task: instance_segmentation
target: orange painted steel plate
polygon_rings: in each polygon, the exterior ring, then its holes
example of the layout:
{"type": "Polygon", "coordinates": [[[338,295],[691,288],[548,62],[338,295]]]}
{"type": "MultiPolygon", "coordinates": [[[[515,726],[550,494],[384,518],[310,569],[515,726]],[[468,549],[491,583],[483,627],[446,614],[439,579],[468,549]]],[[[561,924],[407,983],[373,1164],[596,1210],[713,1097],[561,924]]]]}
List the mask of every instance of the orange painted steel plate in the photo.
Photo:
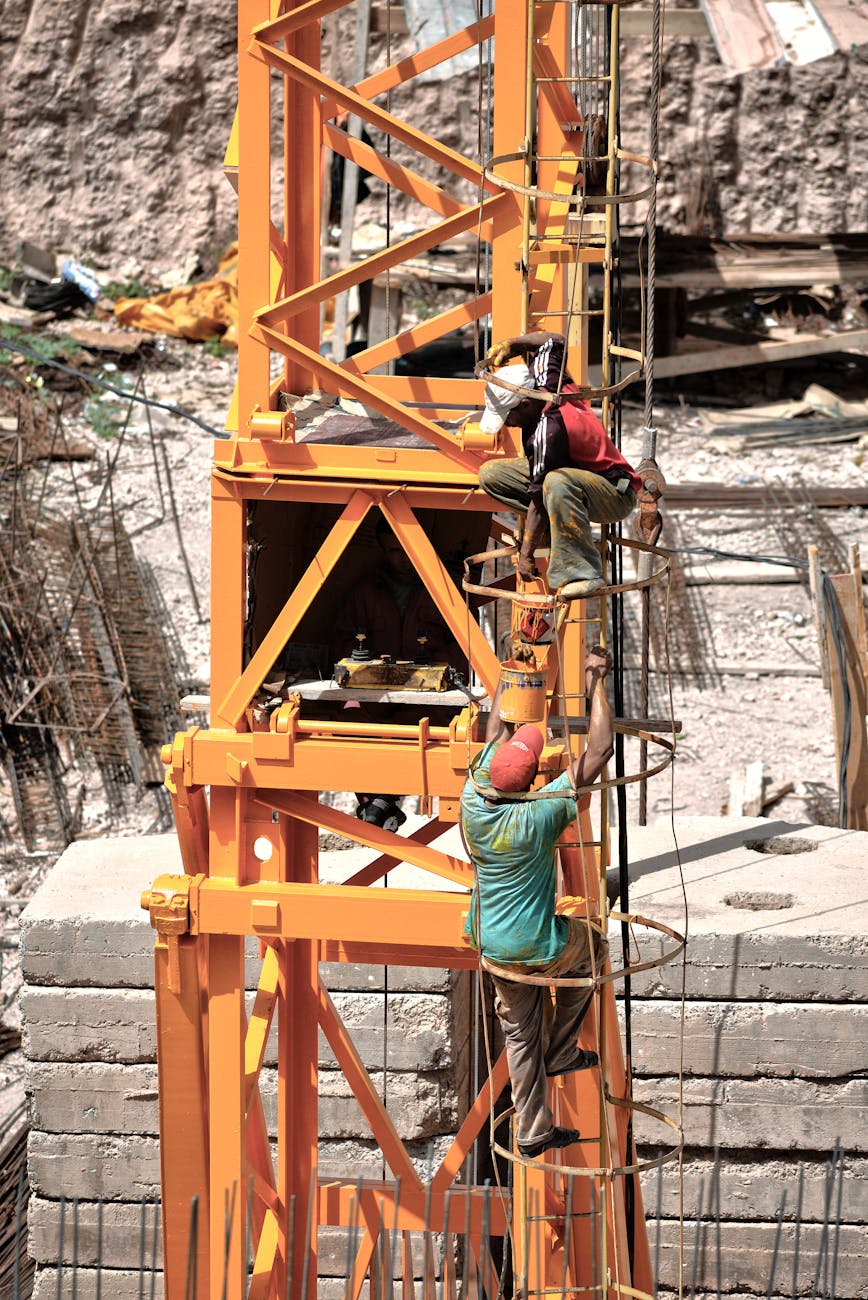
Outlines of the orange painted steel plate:
{"type": "Polygon", "coordinates": [[[437,947],[454,952],[458,959],[472,950],[461,935],[469,907],[469,893],[324,885],[280,884],[265,881],[243,886],[223,878],[197,879],[192,883],[190,899],[191,933],[218,935],[257,935],[268,938],[354,941],[378,945],[398,945],[405,949],[414,946],[408,936],[419,935],[420,947],[437,947]],[[267,917],[265,924],[255,924],[255,916],[267,917]]]}
{"type": "Polygon", "coordinates": [[[396,1216],[395,1211],[396,1190],[394,1182],[375,1180],[342,1181],[338,1180],[320,1180],[319,1195],[322,1222],[337,1225],[351,1226],[359,1221],[359,1193],[363,1202],[370,1199],[379,1218],[381,1202],[386,1207],[385,1222],[400,1231],[447,1231],[457,1234],[482,1231],[484,1222],[492,1236],[505,1234],[508,1226],[503,1205],[492,1188],[452,1186],[445,1191],[434,1191],[429,1195],[424,1187],[401,1186],[396,1216]],[[447,1197],[449,1214],[447,1224],[445,1217],[447,1197]]]}

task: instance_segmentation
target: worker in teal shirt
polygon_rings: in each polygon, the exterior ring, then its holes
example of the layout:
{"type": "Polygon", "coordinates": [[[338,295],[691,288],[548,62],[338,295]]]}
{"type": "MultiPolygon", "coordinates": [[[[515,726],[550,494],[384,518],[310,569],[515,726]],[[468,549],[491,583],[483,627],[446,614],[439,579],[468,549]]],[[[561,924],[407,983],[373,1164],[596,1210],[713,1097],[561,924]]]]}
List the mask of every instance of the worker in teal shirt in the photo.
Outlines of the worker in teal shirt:
{"type": "MultiPolygon", "coordinates": [[[[597,1054],[578,1047],[578,1031],[591,1000],[587,988],[558,987],[553,1013],[547,987],[520,981],[522,973],[586,979],[605,957],[606,940],[594,930],[594,956],[592,960],[586,920],[555,915],[556,842],[576,816],[576,801],[570,797],[523,801],[508,797],[528,790],[535,777],[544,738],[535,726],[523,726],[515,732],[499,717],[499,688],[488,721],[485,748],[474,762],[461,798],[461,820],[465,841],[475,868],[476,881],[465,931],[485,958],[501,967],[514,967],[516,980],[491,973],[496,992],[495,1008],[505,1035],[519,1152],[531,1158],[579,1140],[578,1131],[555,1126],[547,1101],[547,1079],[598,1064],[597,1054]],[[491,786],[505,797],[484,794],[491,786]]],[[[604,683],[612,661],[607,652],[597,645],[586,662],[586,692],[590,712],[587,748],[566,771],[543,788],[568,791],[593,783],[613,753],[612,724],[604,683]]],[[[589,795],[579,799],[579,809],[588,804],[589,795]]]]}

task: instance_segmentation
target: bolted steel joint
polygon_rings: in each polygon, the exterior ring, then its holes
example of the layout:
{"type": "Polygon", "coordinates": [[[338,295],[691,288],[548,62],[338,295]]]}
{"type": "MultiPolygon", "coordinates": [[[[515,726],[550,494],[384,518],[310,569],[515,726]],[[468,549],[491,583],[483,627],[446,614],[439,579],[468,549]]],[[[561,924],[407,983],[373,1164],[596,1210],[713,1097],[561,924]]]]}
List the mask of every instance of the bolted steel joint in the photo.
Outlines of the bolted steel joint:
{"type": "Polygon", "coordinates": [[[149,912],[151,925],[158,933],[157,947],[165,946],[168,954],[168,991],[178,994],[181,989],[179,937],[190,932],[190,897],[191,877],[182,875],[166,875],[157,878],[151,889],[143,891],[141,898],[141,908],[149,912]]]}

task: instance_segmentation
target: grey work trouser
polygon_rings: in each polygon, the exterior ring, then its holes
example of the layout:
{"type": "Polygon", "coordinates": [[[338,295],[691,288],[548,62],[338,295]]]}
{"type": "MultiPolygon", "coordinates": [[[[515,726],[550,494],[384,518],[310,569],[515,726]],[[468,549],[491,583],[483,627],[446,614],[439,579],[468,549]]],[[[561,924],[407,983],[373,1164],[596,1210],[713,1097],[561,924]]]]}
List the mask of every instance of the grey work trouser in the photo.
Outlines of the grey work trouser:
{"type": "MultiPolygon", "coordinates": [[[[568,582],[602,577],[601,556],[591,536],[590,523],[612,523],[626,518],[636,506],[636,493],[629,487],[623,494],[607,479],[590,471],[571,467],[548,472],[543,483],[543,503],[550,522],[551,548],[547,579],[550,590],[554,591],[568,582]]],[[[480,484],[489,495],[512,510],[525,514],[529,504],[530,467],[526,457],[487,461],[479,471],[480,484]]]]}
{"type": "MultiPolygon", "coordinates": [[[[495,1009],[505,1036],[507,1057],[516,1117],[516,1137],[523,1145],[531,1144],[549,1135],[553,1127],[552,1114],[547,1102],[547,1074],[555,1074],[576,1055],[579,1029],[590,1003],[591,991],[585,988],[557,987],[554,1009],[547,986],[517,982],[492,975],[496,993],[495,1009]]],[[[544,966],[516,968],[516,972],[580,978],[589,978],[592,969],[586,921],[569,917],[570,936],[564,949],[554,961],[544,966]]],[[[594,930],[595,962],[598,970],[607,952],[607,941],[594,930]]]]}

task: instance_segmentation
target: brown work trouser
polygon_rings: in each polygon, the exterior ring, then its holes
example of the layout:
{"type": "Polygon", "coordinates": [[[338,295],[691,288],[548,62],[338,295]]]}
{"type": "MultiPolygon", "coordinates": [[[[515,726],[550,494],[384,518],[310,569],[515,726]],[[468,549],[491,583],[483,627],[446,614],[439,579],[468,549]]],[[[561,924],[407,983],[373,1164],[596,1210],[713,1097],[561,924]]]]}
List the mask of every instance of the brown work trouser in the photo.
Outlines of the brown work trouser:
{"type": "MultiPolygon", "coordinates": [[[[495,1009],[506,1039],[506,1050],[516,1118],[516,1137],[524,1145],[534,1143],[549,1135],[553,1127],[552,1114],[547,1102],[547,1074],[554,1074],[575,1056],[580,1026],[590,1003],[591,991],[585,988],[557,987],[554,1007],[547,986],[520,982],[492,975],[496,993],[495,1009]]],[[[592,974],[587,922],[569,917],[570,935],[563,951],[547,966],[516,966],[516,974],[529,973],[561,977],[587,978],[592,974]]],[[[598,971],[607,951],[607,941],[594,929],[595,960],[598,971]]]]}

